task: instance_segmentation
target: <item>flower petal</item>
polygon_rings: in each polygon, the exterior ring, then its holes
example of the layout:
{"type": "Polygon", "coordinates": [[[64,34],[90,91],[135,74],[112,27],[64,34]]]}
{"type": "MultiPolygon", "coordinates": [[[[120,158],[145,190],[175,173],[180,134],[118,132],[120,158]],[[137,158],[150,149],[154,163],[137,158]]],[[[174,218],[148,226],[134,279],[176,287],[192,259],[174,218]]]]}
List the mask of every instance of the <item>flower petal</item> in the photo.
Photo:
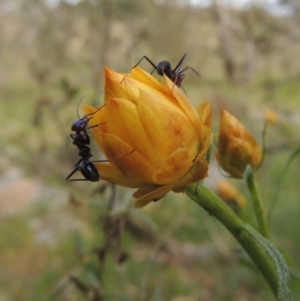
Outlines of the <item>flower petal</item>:
{"type": "Polygon", "coordinates": [[[131,138],[125,127],[129,123],[130,125],[131,121],[130,118],[135,119],[137,118],[137,114],[135,105],[130,102],[126,101],[126,99],[120,99],[112,98],[108,101],[106,110],[107,124],[107,129],[108,133],[118,137],[122,140],[133,146],[133,143],[131,138]],[[115,117],[118,116],[118,118],[115,117]]]}
{"type": "Polygon", "coordinates": [[[151,75],[147,73],[138,67],[137,67],[132,70],[132,74],[130,74],[124,78],[125,86],[129,96],[130,96],[131,101],[136,102],[140,92],[140,90],[147,91],[151,91],[161,98],[172,103],[176,106],[181,110],[182,110],[181,106],[173,95],[171,91],[168,86],[164,85],[151,75]],[[138,78],[144,79],[145,81],[138,80],[138,78]]]}
{"type": "Polygon", "coordinates": [[[128,76],[131,78],[136,80],[137,85],[142,85],[140,84],[144,85],[139,87],[141,88],[145,88],[146,84],[148,86],[147,88],[157,92],[158,91],[164,94],[169,93],[169,89],[159,81],[153,76],[137,66],[131,70],[131,72],[128,76]]]}
{"type": "Polygon", "coordinates": [[[193,125],[198,134],[199,139],[201,139],[201,124],[198,113],[197,112],[182,90],[171,81],[168,77],[164,75],[164,80],[165,78],[166,83],[172,91],[175,97],[188,118],[193,125]]]}
{"type": "Polygon", "coordinates": [[[228,163],[236,167],[240,167],[241,171],[243,172],[247,164],[251,162],[251,158],[253,149],[250,144],[243,140],[239,138],[235,138],[235,139],[230,140],[227,146],[225,157],[227,158],[228,163]]]}
{"type": "Polygon", "coordinates": [[[208,102],[209,101],[204,101],[198,106],[197,111],[202,124],[203,125],[208,126],[206,127],[210,128],[212,124],[212,120],[211,107],[208,102]]]}
{"type": "Polygon", "coordinates": [[[120,138],[121,140],[125,141],[130,145],[138,152],[143,155],[144,159],[150,162],[156,166],[160,166],[161,162],[158,157],[156,151],[153,147],[148,138],[144,130],[144,128],[138,114],[136,106],[132,103],[126,100],[122,99],[111,99],[106,106],[107,130],[109,133],[120,138]],[[116,115],[119,118],[115,118],[116,115]]]}
{"type": "Polygon", "coordinates": [[[253,149],[252,157],[251,161],[251,165],[257,167],[261,164],[263,157],[262,149],[259,147],[261,146],[255,145],[253,149]]]}
{"type": "Polygon", "coordinates": [[[151,182],[152,175],[155,171],[152,165],[145,160],[143,156],[137,151],[133,151],[133,147],[128,144],[117,137],[113,135],[109,134],[100,134],[101,144],[102,150],[107,159],[111,159],[115,158],[120,155],[120,157],[111,161],[112,165],[117,167],[124,176],[125,177],[130,178],[132,182],[137,183],[141,186],[149,185],[151,182]]]}
{"type": "Polygon", "coordinates": [[[132,188],[136,188],[140,187],[140,183],[132,180],[134,179],[129,178],[122,173],[117,167],[108,162],[99,163],[95,162],[96,163],[93,163],[96,167],[100,175],[100,179],[102,180],[106,180],[121,186],[132,188]]]}
{"type": "Polygon", "coordinates": [[[177,149],[185,147],[189,147],[191,152],[195,152],[194,157],[196,156],[198,144],[198,135],[186,116],[180,109],[171,103],[167,102],[165,98],[161,98],[158,94],[153,93],[149,91],[141,91],[140,98],[137,108],[137,110],[147,136],[150,142],[160,158],[161,162],[165,160],[177,149]]]}
{"type": "Polygon", "coordinates": [[[208,176],[208,168],[209,170],[208,164],[206,160],[202,160],[195,163],[185,175],[178,181],[178,185],[176,186],[186,186],[188,185],[202,180],[208,176]]]}
{"type": "Polygon", "coordinates": [[[186,148],[182,148],[176,150],[164,163],[158,170],[156,170],[152,177],[152,182],[158,184],[164,185],[176,181],[174,180],[181,178],[189,170],[192,165],[193,156],[190,155],[190,149],[186,148]]]}
{"type": "Polygon", "coordinates": [[[111,97],[126,98],[124,99],[128,98],[128,94],[125,88],[124,89],[124,84],[121,84],[123,77],[120,73],[115,72],[106,67],[104,69],[105,82],[104,84],[105,92],[104,99],[104,103],[107,103],[111,97]]]}
{"type": "Polygon", "coordinates": [[[199,152],[197,156],[197,160],[194,161],[197,161],[202,160],[203,158],[207,153],[209,147],[211,143],[211,129],[206,127],[202,127],[203,137],[201,141],[200,142],[199,152]]]}
{"type": "Polygon", "coordinates": [[[176,183],[170,183],[172,184],[162,186],[158,186],[154,185],[141,188],[136,191],[133,195],[136,199],[134,204],[135,208],[141,208],[153,201],[157,201],[158,200],[164,196],[173,188],[176,183]]]}

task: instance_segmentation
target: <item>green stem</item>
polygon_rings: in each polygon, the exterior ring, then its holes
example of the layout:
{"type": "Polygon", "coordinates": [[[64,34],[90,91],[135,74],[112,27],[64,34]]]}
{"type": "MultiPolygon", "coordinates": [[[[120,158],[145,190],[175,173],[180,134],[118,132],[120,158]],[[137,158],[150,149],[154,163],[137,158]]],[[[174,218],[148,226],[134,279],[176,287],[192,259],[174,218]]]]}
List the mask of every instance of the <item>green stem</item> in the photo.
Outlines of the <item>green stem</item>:
{"type": "Polygon", "coordinates": [[[235,213],[217,196],[211,191],[202,185],[197,189],[195,183],[186,189],[186,194],[194,201],[205,209],[212,215],[216,217],[231,233],[243,247],[255,264],[268,283],[276,297],[278,289],[277,278],[274,267],[272,262],[266,253],[258,244],[250,233],[245,229],[245,225],[235,213]]]}
{"type": "Polygon", "coordinates": [[[269,235],[269,229],[266,215],[261,198],[258,192],[257,185],[254,176],[253,172],[251,171],[247,177],[247,179],[246,179],[252,199],[255,212],[258,222],[261,234],[268,239],[269,235]]]}

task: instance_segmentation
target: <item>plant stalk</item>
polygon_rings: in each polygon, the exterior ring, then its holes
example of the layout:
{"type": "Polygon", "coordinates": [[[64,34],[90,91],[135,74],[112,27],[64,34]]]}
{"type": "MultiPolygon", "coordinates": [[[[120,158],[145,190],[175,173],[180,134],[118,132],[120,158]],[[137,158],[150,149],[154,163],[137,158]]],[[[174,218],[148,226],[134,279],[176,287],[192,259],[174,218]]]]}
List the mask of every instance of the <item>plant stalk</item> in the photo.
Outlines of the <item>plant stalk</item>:
{"type": "Polygon", "coordinates": [[[267,221],[267,217],[265,212],[261,198],[258,192],[257,186],[253,172],[252,173],[251,171],[247,177],[247,183],[251,196],[255,212],[258,222],[261,234],[268,239],[270,235],[267,221]]]}
{"type": "Polygon", "coordinates": [[[272,262],[264,250],[259,245],[251,235],[245,228],[245,224],[240,219],[220,198],[211,191],[201,184],[197,189],[197,184],[191,184],[186,190],[186,194],[194,201],[218,219],[231,233],[241,245],[253,261],[261,273],[268,283],[275,296],[277,296],[278,286],[276,273],[272,262]]]}

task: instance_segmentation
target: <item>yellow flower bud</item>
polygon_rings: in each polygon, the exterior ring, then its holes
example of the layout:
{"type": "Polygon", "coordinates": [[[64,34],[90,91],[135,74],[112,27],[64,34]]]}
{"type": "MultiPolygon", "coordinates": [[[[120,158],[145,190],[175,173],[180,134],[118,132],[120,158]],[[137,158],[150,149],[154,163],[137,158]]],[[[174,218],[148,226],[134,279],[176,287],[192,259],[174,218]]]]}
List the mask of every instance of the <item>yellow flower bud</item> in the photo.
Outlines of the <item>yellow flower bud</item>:
{"type": "Polygon", "coordinates": [[[220,181],[218,184],[218,194],[223,201],[230,205],[234,205],[235,204],[239,207],[245,207],[246,205],[246,200],[244,196],[238,192],[238,190],[230,183],[226,181],[220,181]]]}
{"type": "Polygon", "coordinates": [[[270,109],[265,112],[265,118],[266,122],[270,124],[274,124],[278,123],[279,117],[277,112],[273,110],[270,109]]]}
{"type": "Polygon", "coordinates": [[[258,168],[263,158],[262,150],[248,130],[232,115],[225,110],[221,110],[221,117],[219,135],[218,148],[216,152],[216,157],[222,168],[232,176],[236,178],[241,178],[243,175],[248,164],[254,169],[258,168]]]}
{"type": "MultiPolygon", "coordinates": [[[[176,192],[183,192],[188,185],[207,177],[208,165],[204,158],[210,144],[211,122],[211,107],[207,102],[203,102],[196,111],[184,93],[164,75],[165,84],[161,83],[151,75],[136,67],[126,77],[105,67],[105,92],[104,101],[106,105],[92,116],[88,126],[100,124],[91,129],[94,138],[107,159],[117,158],[109,162],[94,163],[100,174],[101,178],[126,187],[139,188],[134,194],[136,207],[143,207],[152,201],[156,201],[172,190],[176,192]]],[[[88,106],[84,108],[86,114],[93,113],[95,108],[88,106]]]]}

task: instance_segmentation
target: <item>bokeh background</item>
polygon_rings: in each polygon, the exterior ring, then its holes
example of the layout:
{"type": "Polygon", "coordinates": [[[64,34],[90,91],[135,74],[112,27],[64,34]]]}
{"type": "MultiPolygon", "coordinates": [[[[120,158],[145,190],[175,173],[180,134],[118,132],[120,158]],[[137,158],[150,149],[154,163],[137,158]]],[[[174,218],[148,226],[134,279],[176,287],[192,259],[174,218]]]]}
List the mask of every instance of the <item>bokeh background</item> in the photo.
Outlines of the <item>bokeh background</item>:
{"type": "MultiPolygon", "coordinates": [[[[200,78],[188,70],[182,86],[195,106],[207,98],[213,106],[214,132],[218,131],[219,110],[224,107],[240,119],[261,143],[263,124],[267,116],[269,123],[266,136],[267,157],[257,176],[267,210],[271,207],[286,162],[292,151],[299,147],[300,99],[300,5],[298,0],[261,1],[111,0],[62,1],[58,0],[1,0],[0,5],[0,211],[0,301],[89,300],[97,301],[104,300],[170,300],[177,301],[274,300],[270,289],[226,229],[182,194],[169,193],[164,199],[141,210],[131,210],[132,190],[115,187],[111,183],[71,182],[64,181],[78,160],[77,151],[69,135],[71,125],[78,118],[76,111],[79,102],[99,106],[103,100],[103,65],[120,72],[126,72],[145,54],[156,64],[167,59],[174,67],[182,56],[188,53],[184,66],[191,66],[202,74],[200,78]]],[[[292,271],[292,287],[294,300],[299,300],[300,242],[299,159],[295,158],[285,173],[270,220],[273,242],[284,255],[292,271]]],[[[243,183],[224,178],[212,156],[209,178],[204,183],[218,193],[219,181],[228,180],[246,199],[245,207],[233,202],[234,209],[244,220],[256,227],[249,195],[243,183]]],[[[92,152],[96,160],[102,157],[95,145],[92,152]]],[[[145,70],[152,71],[151,66],[145,61],[140,64],[145,70]]]]}

